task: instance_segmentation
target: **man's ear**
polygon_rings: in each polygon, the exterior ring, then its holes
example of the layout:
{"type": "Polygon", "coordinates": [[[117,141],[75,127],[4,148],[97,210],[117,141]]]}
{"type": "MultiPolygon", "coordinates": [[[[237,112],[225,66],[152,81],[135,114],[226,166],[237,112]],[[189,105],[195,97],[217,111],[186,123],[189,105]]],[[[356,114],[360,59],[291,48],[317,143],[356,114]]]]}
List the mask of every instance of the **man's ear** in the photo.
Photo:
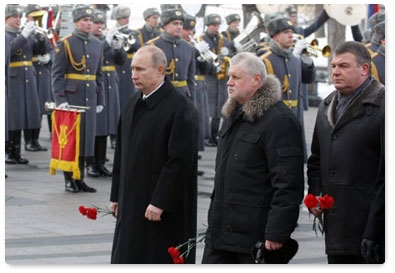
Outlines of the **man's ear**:
{"type": "Polygon", "coordinates": [[[157,70],[160,75],[163,75],[165,73],[165,69],[166,69],[164,65],[159,65],[157,69],[157,70]]]}

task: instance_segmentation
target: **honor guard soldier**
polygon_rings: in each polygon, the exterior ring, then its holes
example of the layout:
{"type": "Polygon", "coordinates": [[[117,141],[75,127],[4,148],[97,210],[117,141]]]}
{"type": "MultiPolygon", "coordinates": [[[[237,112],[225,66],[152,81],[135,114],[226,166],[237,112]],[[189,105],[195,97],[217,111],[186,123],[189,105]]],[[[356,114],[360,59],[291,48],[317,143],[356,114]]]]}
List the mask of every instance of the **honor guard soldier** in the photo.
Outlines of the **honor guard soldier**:
{"type": "MultiPolygon", "coordinates": [[[[196,23],[195,17],[190,15],[186,14],[183,26],[183,32],[182,36],[185,41],[191,44],[195,46],[195,62],[196,66],[195,75],[195,80],[196,84],[195,89],[195,98],[194,103],[198,111],[199,117],[199,123],[198,146],[198,151],[204,151],[205,146],[205,142],[204,142],[209,126],[208,98],[207,93],[207,85],[205,79],[205,75],[209,73],[214,65],[213,62],[206,60],[200,56],[200,49],[202,52],[210,50],[208,44],[204,41],[201,42],[204,46],[196,45],[193,39],[196,23]]],[[[203,172],[198,170],[198,175],[203,175],[203,172]]]]}
{"type": "Polygon", "coordinates": [[[135,51],[140,47],[140,43],[138,39],[138,32],[129,28],[130,7],[124,6],[118,6],[113,9],[112,17],[117,21],[116,26],[118,29],[118,34],[124,35],[125,39],[125,45],[124,49],[127,53],[127,61],[122,65],[116,65],[117,70],[119,79],[118,86],[121,109],[121,111],[132,93],[136,92],[134,84],[131,77],[132,73],[131,68],[131,62],[135,51]],[[131,35],[135,41],[129,41],[133,43],[127,44],[127,37],[131,35]]]}
{"type": "Polygon", "coordinates": [[[302,83],[310,83],[314,80],[316,70],[312,58],[307,54],[303,53],[308,44],[304,39],[298,40],[295,46],[293,38],[294,30],[294,26],[289,18],[276,18],[270,21],[267,26],[269,34],[272,39],[269,50],[260,57],[265,63],[268,74],[275,74],[280,81],[282,86],[282,100],[296,116],[300,121],[302,128],[302,135],[304,143],[304,150],[305,160],[307,160],[307,152],[304,129],[304,112],[302,83]],[[293,46],[295,47],[293,51],[293,46]]]}
{"type": "Polygon", "coordinates": [[[372,54],[377,51],[380,46],[380,41],[379,37],[375,32],[375,25],[381,22],[385,22],[385,12],[376,12],[378,13],[374,13],[368,20],[368,22],[371,28],[371,36],[370,43],[366,44],[366,46],[371,54],[372,54]]]}
{"type": "MultiPolygon", "coordinates": [[[[45,42],[45,50],[47,53],[43,55],[35,55],[32,59],[34,67],[36,71],[36,75],[37,89],[39,98],[40,112],[42,116],[46,116],[50,130],[51,132],[51,116],[45,109],[45,103],[53,100],[51,82],[51,69],[54,52],[47,33],[44,33],[46,29],[42,28],[42,19],[46,11],[41,8],[40,5],[34,4],[28,4],[25,13],[28,21],[34,21],[36,25],[42,29],[42,33],[38,34],[45,42]]],[[[39,140],[40,132],[40,128],[36,129],[24,130],[25,148],[28,151],[47,151],[47,148],[40,145],[39,140]]]]}
{"type": "Polygon", "coordinates": [[[376,52],[375,51],[372,55],[371,53],[372,61],[372,75],[384,85],[385,85],[385,22],[383,21],[375,25],[375,29],[374,30],[375,34],[375,38],[380,41],[380,45],[376,52]]]}
{"type": "Polygon", "coordinates": [[[96,189],[88,186],[84,181],[84,166],[86,158],[94,156],[94,152],[96,128],[96,115],[102,111],[105,104],[105,100],[103,88],[103,73],[102,68],[103,48],[103,44],[91,34],[92,24],[93,10],[88,6],[77,6],[72,12],[75,29],[72,34],[66,36],[58,42],[55,53],[52,69],[53,91],[55,101],[59,108],[66,109],[71,105],[91,107],[81,114],[80,135],[79,167],[81,174],[81,180],[73,180],[71,172],[64,172],[66,191],[73,192],[83,191],[88,192],[96,192],[96,189]]]}
{"type": "Polygon", "coordinates": [[[143,15],[145,22],[144,26],[138,29],[137,28],[138,33],[138,37],[141,45],[143,45],[148,41],[160,35],[162,29],[159,28],[158,25],[160,13],[158,9],[156,8],[147,8],[143,13],[143,15]]]}
{"type": "Polygon", "coordinates": [[[182,33],[184,18],[184,16],[181,9],[168,9],[163,11],[160,18],[163,25],[164,31],[157,37],[147,42],[148,45],[153,45],[159,47],[165,53],[167,60],[166,77],[173,85],[177,91],[193,100],[194,96],[195,84],[194,80],[195,72],[195,51],[193,47],[182,39],[182,33]]]}
{"type": "Polygon", "coordinates": [[[240,33],[239,27],[241,19],[239,15],[237,14],[230,14],[225,17],[226,22],[228,26],[226,30],[221,33],[227,38],[231,45],[232,53],[232,54],[236,54],[237,53],[237,49],[235,48],[233,43],[233,39],[239,35],[240,33]]]}
{"type": "Polygon", "coordinates": [[[102,34],[106,24],[106,17],[104,12],[96,9],[93,14],[93,35],[103,43],[103,65],[102,69],[103,73],[104,90],[106,106],[103,111],[97,114],[96,121],[96,132],[95,143],[94,158],[87,159],[87,175],[93,177],[105,176],[109,177],[113,174],[105,167],[107,144],[107,136],[116,135],[118,121],[120,114],[120,105],[117,78],[118,78],[115,65],[123,65],[126,61],[127,57],[126,53],[122,48],[124,42],[112,39],[117,29],[114,27],[107,31],[106,35],[102,34]]]}
{"type": "Polygon", "coordinates": [[[6,5],[5,10],[5,35],[8,36],[6,40],[10,40],[10,52],[9,75],[8,90],[9,94],[6,103],[8,104],[9,130],[9,140],[6,146],[6,158],[5,162],[8,164],[27,164],[29,161],[21,156],[21,134],[22,130],[31,129],[37,129],[41,128],[41,116],[37,88],[35,72],[32,60],[34,55],[43,55],[47,53],[45,50],[45,41],[40,39],[34,34],[36,27],[33,22],[28,22],[21,29],[21,21],[22,11],[19,5],[6,5]]]}
{"type": "Polygon", "coordinates": [[[210,119],[210,132],[209,137],[206,141],[207,146],[217,146],[217,134],[219,130],[221,115],[221,110],[223,105],[226,101],[228,96],[227,93],[227,71],[229,64],[229,58],[231,50],[229,41],[223,34],[219,33],[219,29],[221,22],[221,16],[217,14],[208,14],[204,19],[204,23],[207,27],[207,31],[204,33],[198,36],[198,42],[205,40],[209,44],[209,48],[212,53],[218,57],[214,67],[211,71],[210,74],[205,76],[208,90],[208,99],[210,119]]]}

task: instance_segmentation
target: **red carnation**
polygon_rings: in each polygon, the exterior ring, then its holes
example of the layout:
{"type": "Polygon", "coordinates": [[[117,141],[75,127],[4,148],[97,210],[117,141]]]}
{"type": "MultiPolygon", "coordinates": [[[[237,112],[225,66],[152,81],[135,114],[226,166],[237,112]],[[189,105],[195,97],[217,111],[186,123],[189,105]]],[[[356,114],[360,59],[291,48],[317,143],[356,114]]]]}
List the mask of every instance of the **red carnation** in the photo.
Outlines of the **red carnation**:
{"type": "Polygon", "coordinates": [[[180,252],[177,248],[173,247],[169,247],[168,250],[169,255],[174,259],[175,258],[179,257],[180,253],[180,252]]]}
{"type": "Polygon", "coordinates": [[[308,194],[304,200],[304,204],[305,204],[307,208],[311,209],[314,208],[318,206],[319,202],[316,196],[312,194],[308,194]]]}
{"type": "Polygon", "coordinates": [[[88,207],[87,212],[86,216],[90,219],[95,220],[97,219],[97,209],[95,208],[89,208],[88,207]]]}
{"type": "Polygon", "coordinates": [[[79,205],[79,210],[81,214],[85,216],[87,213],[87,211],[86,207],[81,205],[80,207],[79,205]]]}
{"type": "Polygon", "coordinates": [[[321,209],[328,209],[332,208],[333,204],[334,206],[334,201],[333,197],[328,195],[329,194],[325,194],[324,196],[319,198],[319,204],[321,209]]]}
{"type": "Polygon", "coordinates": [[[184,262],[184,257],[180,256],[182,257],[173,257],[173,263],[176,264],[183,264],[184,262]]]}

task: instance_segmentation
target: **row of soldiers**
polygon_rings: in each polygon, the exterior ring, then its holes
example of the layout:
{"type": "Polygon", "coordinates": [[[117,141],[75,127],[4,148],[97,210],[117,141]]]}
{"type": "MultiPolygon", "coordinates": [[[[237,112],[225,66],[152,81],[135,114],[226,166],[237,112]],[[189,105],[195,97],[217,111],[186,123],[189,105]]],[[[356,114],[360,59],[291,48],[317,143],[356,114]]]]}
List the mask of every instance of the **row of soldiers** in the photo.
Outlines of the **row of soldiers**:
{"type": "MultiPolygon", "coordinates": [[[[112,18],[116,20],[114,28],[106,29],[106,14],[100,10],[94,10],[88,6],[77,6],[72,13],[76,28],[73,33],[60,40],[54,49],[47,37],[37,30],[37,17],[42,16],[43,11],[39,5],[28,5],[25,12],[28,24],[20,26],[22,12],[18,5],[6,5],[6,56],[10,56],[6,64],[6,108],[6,133],[6,164],[27,164],[28,160],[22,157],[20,150],[22,129],[25,137],[25,149],[29,151],[45,150],[38,141],[42,115],[47,114],[44,108],[45,101],[54,100],[59,108],[67,108],[73,105],[91,107],[82,116],[81,126],[80,167],[82,178],[74,181],[70,172],[65,172],[66,191],[75,192],[81,191],[96,192],[94,188],[87,186],[83,179],[85,167],[89,176],[111,176],[111,172],[105,167],[107,138],[116,135],[119,115],[130,95],[137,91],[133,85],[131,66],[134,52],[143,45],[155,45],[163,50],[168,60],[166,75],[179,92],[192,100],[198,110],[200,125],[199,150],[203,151],[205,146],[216,146],[216,140],[221,124],[221,109],[227,98],[227,69],[230,57],[237,53],[232,40],[240,34],[238,28],[241,17],[237,14],[231,14],[225,18],[229,28],[221,34],[219,30],[222,20],[219,14],[209,14],[203,18],[207,30],[201,34],[195,34],[196,18],[187,14],[180,8],[168,8],[161,11],[155,8],[149,8],[142,13],[146,23],[141,29],[133,29],[129,27],[130,8],[126,6],[118,6],[113,9],[112,18]]],[[[298,117],[303,126],[303,111],[307,109],[307,93],[304,86],[315,79],[315,68],[313,60],[306,50],[308,44],[303,38],[295,42],[293,33],[302,31],[302,36],[308,36],[305,29],[300,30],[290,21],[289,17],[273,16],[266,23],[267,36],[265,50],[257,52],[265,63],[269,73],[274,74],[279,78],[283,87],[283,101],[298,117]]],[[[309,29],[311,34],[329,18],[324,11],[309,29]]],[[[288,13],[292,19],[292,8],[288,13]]],[[[384,33],[379,27],[377,33],[384,33]]]]}

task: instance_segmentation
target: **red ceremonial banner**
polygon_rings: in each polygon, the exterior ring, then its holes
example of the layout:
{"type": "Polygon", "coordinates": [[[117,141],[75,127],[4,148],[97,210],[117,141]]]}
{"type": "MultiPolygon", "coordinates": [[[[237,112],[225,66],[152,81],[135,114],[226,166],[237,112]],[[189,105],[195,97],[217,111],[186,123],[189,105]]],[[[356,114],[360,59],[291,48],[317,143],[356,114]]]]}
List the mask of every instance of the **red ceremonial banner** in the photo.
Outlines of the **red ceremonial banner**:
{"type": "Polygon", "coordinates": [[[52,114],[52,146],[50,166],[50,174],[56,174],[56,169],[74,173],[73,174],[72,179],[79,180],[81,176],[78,164],[80,140],[80,113],[77,111],[54,110],[52,114]]]}

